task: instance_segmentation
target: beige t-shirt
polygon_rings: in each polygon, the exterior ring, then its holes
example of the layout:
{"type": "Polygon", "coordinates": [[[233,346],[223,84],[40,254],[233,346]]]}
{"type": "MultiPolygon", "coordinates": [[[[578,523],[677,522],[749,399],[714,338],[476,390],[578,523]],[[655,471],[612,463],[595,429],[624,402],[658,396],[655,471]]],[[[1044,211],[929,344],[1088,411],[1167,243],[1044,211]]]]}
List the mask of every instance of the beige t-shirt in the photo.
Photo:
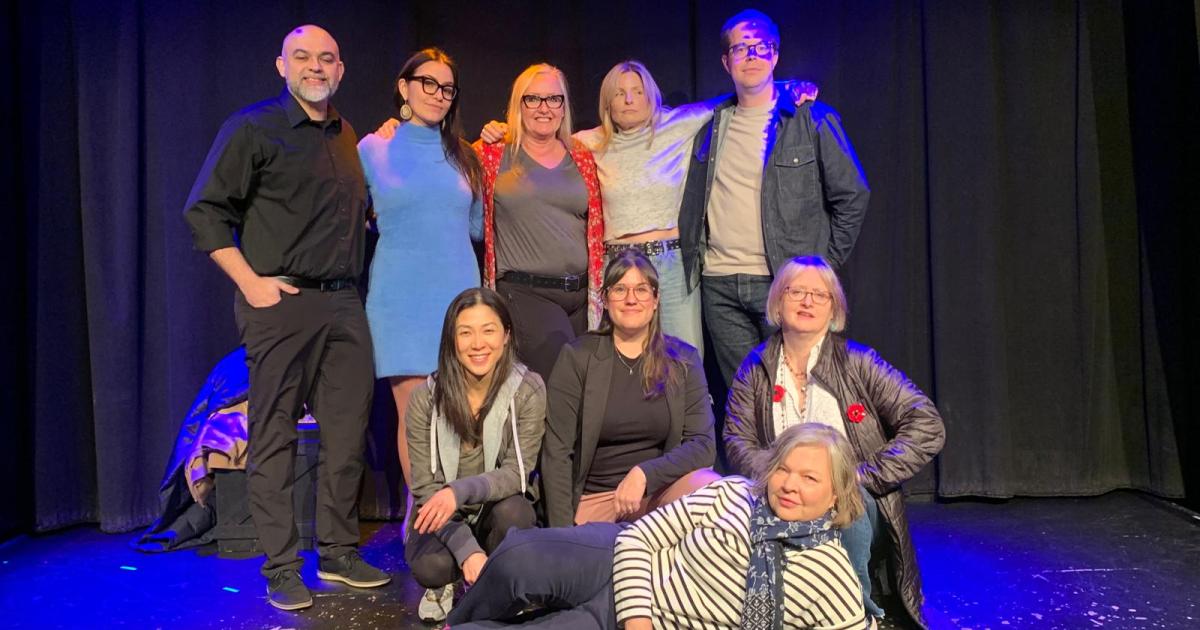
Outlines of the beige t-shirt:
{"type": "Polygon", "coordinates": [[[770,274],[766,256],[761,215],[761,185],[772,116],[775,106],[773,102],[767,105],[751,108],[735,106],[718,148],[714,179],[707,208],[708,238],[704,270],[705,275],[749,274],[766,276],[770,274]]]}

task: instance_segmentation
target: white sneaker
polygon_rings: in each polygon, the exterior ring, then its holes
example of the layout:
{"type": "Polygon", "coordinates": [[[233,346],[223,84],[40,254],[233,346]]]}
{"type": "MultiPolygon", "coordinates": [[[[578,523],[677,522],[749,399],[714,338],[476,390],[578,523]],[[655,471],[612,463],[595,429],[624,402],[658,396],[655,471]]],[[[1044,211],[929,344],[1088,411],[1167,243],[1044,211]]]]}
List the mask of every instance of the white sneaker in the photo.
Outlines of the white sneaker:
{"type": "Polygon", "coordinates": [[[449,584],[440,589],[426,589],[418,607],[418,615],[421,620],[427,622],[440,622],[445,620],[453,605],[454,584],[449,584]]]}

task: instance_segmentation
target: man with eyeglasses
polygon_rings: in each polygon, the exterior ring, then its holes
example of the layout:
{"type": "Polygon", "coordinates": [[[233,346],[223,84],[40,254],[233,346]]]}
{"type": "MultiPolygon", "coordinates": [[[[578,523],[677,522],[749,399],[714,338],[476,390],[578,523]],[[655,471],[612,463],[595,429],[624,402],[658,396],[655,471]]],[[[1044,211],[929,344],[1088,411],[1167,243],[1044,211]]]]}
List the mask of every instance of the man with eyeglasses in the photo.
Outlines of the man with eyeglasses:
{"type": "Polygon", "coordinates": [[[355,132],[330,103],[345,70],[336,41],[321,27],[305,24],[286,35],[276,66],[286,85],[279,96],[243,109],[225,121],[195,182],[184,211],[196,249],[206,252],[235,283],[234,312],[249,371],[249,464],[247,470],[249,506],[260,544],[267,557],[261,570],[267,581],[268,602],[277,609],[294,610],[312,606],[313,598],[300,576],[299,537],[294,517],[293,494],[297,423],[307,407],[321,427],[315,525],[319,560],[318,577],[362,588],[383,586],[390,577],[359,557],[358,491],[364,467],[365,433],[373,390],[372,344],[363,305],[355,285],[364,265],[366,213],[369,203],[355,132]]]}
{"type": "Polygon", "coordinates": [[[866,179],[835,111],[820,102],[796,106],[789,98],[778,99],[773,73],[780,57],[779,27],[761,11],[747,10],[730,17],[721,30],[722,64],[733,80],[736,96],[717,106],[712,121],[696,135],[693,163],[685,187],[679,222],[685,270],[689,288],[702,287],[703,318],[713,343],[714,353],[727,387],[744,357],[773,331],[765,316],[766,300],[774,272],[794,256],[812,254],[823,256],[836,268],[846,261],[858,237],[870,195],[866,179]]]}

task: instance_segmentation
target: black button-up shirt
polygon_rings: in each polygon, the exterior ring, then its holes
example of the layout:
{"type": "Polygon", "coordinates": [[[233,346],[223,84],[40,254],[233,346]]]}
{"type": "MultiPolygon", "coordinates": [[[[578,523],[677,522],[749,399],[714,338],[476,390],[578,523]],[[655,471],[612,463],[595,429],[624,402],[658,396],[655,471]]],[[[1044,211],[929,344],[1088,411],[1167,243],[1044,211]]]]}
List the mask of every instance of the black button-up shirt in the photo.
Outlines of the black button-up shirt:
{"type": "Polygon", "coordinates": [[[354,279],[362,273],[365,248],[365,221],[369,200],[356,146],[358,139],[352,127],[330,106],[327,121],[312,121],[286,88],[279,97],[255,104],[231,116],[221,128],[192,189],[183,215],[191,228],[195,249],[208,252],[235,245],[234,230],[238,231],[241,251],[255,272],[263,276],[287,275],[319,280],[354,279]]]}

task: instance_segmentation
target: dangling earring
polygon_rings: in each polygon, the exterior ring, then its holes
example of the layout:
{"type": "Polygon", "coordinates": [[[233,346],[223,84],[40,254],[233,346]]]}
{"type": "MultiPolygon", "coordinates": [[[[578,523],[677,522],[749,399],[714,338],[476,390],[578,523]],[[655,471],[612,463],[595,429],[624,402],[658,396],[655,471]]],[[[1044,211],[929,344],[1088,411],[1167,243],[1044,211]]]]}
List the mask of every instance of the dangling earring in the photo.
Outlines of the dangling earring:
{"type": "Polygon", "coordinates": [[[399,115],[402,120],[407,121],[411,119],[413,115],[412,109],[408,103],[403,103],[399,109],[399,115]]]}

